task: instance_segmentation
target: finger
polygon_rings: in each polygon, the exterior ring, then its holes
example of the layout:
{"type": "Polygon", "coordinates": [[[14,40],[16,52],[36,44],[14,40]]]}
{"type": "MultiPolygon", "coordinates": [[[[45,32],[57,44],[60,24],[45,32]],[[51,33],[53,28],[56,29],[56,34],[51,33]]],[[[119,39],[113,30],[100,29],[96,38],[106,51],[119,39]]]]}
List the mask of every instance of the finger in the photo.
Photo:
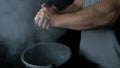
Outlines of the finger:
{"type": "Polygon", "coordinates": [[[43,23],[44,19],[44,17],[41,17],[38,23],[37,23],[39,27],[41,27],[43,23]]]}
{"type": "Polygon", "coordinates": [[[47,21],[46,26],[47,31],[48,30],[50,26],[50,23],[48,19],[45,21],[47,21]]]}
{"type": "Polygon", "coordinates": [[[46,29],[48,30],[50,26],[49,22],[48,24],[47,22],[46,29]]]}
{"type": "Polygon", "coordinates": [[[45,12],[43,12],[39,11],[36,15],[36,17],[43,16],[44,16],[45,12]]]}
{"type": "Polygon", "coordinates": [[[39,14],[38,12],[35,18],[36,25],[37,24],[38,24],[40,19],[43,17],[44,17],[44,13],[43,12],[39,12],[39,14]]]}
{"type": "Polygon", "coordinates": [[[46,3],[44,3],[40,6],[43,7],[47,6],[46,5],[46,3]]]}
{"type": "Polygon", "coordinates": [[[38,19],[39,21],[39,17],[38,12],[34,18],[34,19],[37,24],[38,19]]]}
{"type": "Polygon", "coordinates": [[[46,26],[48,22],[47,23],[47,19],[44,19],[44,21],[42,25],[42,28],[45,29],[46,29],[46,26]]]}
{"type": "Polygon", "coordinates": [[[38,23],[41,18],[42,14],[39,13],[38,15],[38,12],[34,19],[36,24],[38,23]]]}
{"type": "Polygon", "coordinates": [[[40,9],[40,12],[44,12],[48,10],[46,9],[48,8],[44,7],[40,9]]]}
{"type": "Polygon", "coordinates": [[[37,25],[38,17],[35,17],[34,20],[37,25]]]}
{"type": "Polygon", "coordinates": [[[47,30],[49,29],[50,25],[51,24],[49,24],[47,19],[44,20],[45,24],[43,28],[47,30]]]}
{"type": "Polygon", "coordinates": [[[41,19],[41,17],[36,17],[39,19],[36,20],[36,24],[39,24],[39,22],[41,19]]]}
{"type": "Polygon", "coordinates": [[[52,5],[51,7],[54,9],[58,10],[56,6],[52,5]]]}
{"type": "Polygon", "coordinates": [[[40,16],[39,18],[38,16],[34,18],[35,24],[39,24],[38,23],[40,19],[40,16]]]}

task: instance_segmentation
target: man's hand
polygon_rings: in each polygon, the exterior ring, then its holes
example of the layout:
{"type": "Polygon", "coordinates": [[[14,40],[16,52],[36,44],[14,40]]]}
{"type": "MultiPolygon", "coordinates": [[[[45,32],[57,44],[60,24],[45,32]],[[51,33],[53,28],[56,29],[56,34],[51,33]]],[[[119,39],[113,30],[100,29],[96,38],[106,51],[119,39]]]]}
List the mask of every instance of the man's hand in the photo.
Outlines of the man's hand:
{"type": "Polygon", "coordinates": [[[43,28],[44,29],[49,29],[49,26],[53,24],[53,22],[54,18],[57,13],[57,9],[53,6],[52,7],[48,7],[44,4],[43,4],[41,9],[40,10],[36,15],[35,20],[35,22],[38,26],[43,28]]]}
{"type": "MultiPolygon", "coordinates": [[[[116,23],[112,21],[114,20],[113,19],[117,18],[118,14],[118,10],[116,10],[116,7],[114,3],[113,4],[113,0],[101,0],[103,1],[94,4],[88,7],[84,8],[83,9],[73,13],[68,13],[68,12],[64,14],[65,13],[57,15],[54,20],[54,24],[56,24],[53,26],[60,28],[64,28],[76,30],[88,30],[100,28],[106,27],[110,27],[114,24],[116,23]]],[[[77,3],[82,3],[80,2],[74,2],[77,3]]],[[[75,0],[77,1],[79,0],[75,0]]]]}

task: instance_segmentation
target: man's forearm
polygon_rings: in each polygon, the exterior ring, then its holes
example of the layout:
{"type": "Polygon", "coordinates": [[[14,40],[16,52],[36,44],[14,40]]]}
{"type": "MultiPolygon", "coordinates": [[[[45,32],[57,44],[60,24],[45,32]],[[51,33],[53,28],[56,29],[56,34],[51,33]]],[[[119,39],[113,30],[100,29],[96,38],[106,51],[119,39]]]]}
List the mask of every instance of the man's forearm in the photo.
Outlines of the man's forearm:
{"type": "Polygon", "coordinates": [[[78,16],[73,15],[75,14],[71,15],[67,15],[67,14],[62,17],[63,16],[59,16],[62,18],[60,19],[56,19],[55,23],[56,21],[55,27],[65,28],[69,29],[78,30],[87,30],[99,28],[106,26],[104,27],[108,26],[108,27],[113,25],[114,23],[115,22],[111,20],[114,20],[115,17],[116,19],[117,13],[116,11],[112,12],[106,15],[94,18],[94,20],[92,17],[88,19],[86,16],[86,19],[84,15],[84,18],[81,14],[82,17],[81,18],[78,16]]]}
{"type": "Polygon", "coordinates": [[[54,21],[55,24],[56,22],[56,26],[59,27],[71,29],[78,30],[85,30],[97,28],[103,26],[105,26],[111,24],[110,21],[113,19],[117,12],[116,11],[115,9],[114,11],[114,7],[111,3],[106,5],[107,2],[102,1],[104,2],[99,3],[84,9],[76,13],[66,14],[58,15],[54,21]]]}

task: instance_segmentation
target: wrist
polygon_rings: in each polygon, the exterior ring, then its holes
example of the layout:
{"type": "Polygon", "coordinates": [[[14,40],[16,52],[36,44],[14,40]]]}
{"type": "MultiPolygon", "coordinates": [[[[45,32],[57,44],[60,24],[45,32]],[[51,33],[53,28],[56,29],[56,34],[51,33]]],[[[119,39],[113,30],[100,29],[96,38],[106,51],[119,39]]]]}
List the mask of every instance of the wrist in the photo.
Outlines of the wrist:
{"type": "Polygon", "coordinates": [[[58,27],[58,23],[57,20],[59,15],[57,14],[51,16],[51,20],[50,24],[55,27],[58,27]]]}

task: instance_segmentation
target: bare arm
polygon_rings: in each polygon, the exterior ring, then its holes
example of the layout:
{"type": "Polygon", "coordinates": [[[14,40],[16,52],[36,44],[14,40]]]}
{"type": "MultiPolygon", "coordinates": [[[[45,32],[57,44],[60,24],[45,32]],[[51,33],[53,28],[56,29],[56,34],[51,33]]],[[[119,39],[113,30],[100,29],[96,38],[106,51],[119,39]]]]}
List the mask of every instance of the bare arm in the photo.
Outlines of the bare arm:
{"type": "Polygon", "coordinates": [[[54,6],[46,6],[46,4],[45,3],[40,6],[43,7],[39,10],[34,19],[36,24],[40,27],[42,27],[44,29],[49,29],[50,24],[48,23],[52,21],[55,16],[55,14],[66,14],[75,12],[79,11],[82,7],[82,0],[74,0],[74,2],[69,6],[65,9],[61,11],[60,11],[54,6]]]}
{"type": "Polygon", "coordinates": [[[112,0],[111,1],[109,0],[103,0],[102,2],[95,4],[79,11],[75,13],[66,14],[58,15],[56,16],[52,24],[53,24],[53,26],[62,28],[66,28],[76,30],[86,30],[93,29],[106,26],[110,26],[112,24],[110,23],[115,23],[110,21],[112,21],[112,19],[114,19],[118,14],[116,13],[118,13],[115,8],[114,4],[113,4],[112,0]]]}

